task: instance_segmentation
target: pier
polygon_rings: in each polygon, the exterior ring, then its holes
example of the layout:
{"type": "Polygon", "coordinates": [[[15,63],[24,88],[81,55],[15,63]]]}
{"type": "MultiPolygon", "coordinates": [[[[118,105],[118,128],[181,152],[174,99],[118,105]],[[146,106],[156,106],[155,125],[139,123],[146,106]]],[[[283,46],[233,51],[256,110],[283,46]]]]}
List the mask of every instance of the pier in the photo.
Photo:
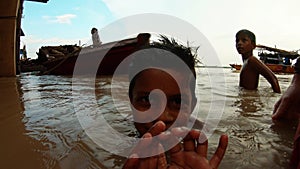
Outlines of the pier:
{"type": "MultiPolygon", "coordinates": [[[[21,27],[21,22],[23,7],[24,0],[0,0],[0,36],[1,34],[0,43],[0,77],[11,77],[15,76],[19,73],[17,64],[19,59],[20,37],[22,32],[21,27]]],[[[26,0],[30,1],[41,2],[45,3],[49,0],[26,0]]]]}

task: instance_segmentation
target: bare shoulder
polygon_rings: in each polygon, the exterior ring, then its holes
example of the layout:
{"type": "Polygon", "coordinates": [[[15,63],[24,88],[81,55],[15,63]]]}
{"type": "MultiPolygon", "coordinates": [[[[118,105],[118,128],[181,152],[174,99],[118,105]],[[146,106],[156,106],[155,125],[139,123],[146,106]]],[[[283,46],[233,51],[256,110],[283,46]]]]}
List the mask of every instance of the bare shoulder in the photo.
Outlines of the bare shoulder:
{"type": "Polygon", "coordinates": [[[248,58],[248,63],[251,64],[256,63],[254,64],[261,63],[256,57],[252,56],[248,58]]]}
{"type": "Polygon", "coordinates": [[[268,67],[264,64],[259,60],[256,58],[256,57],[252,56],[248,58],[248,62],[249,66],[253,67],[251,68],[260,69],[265,69],[268,67]]]}
{"type": "Polygon", "coordinates": [[[256,58],[257,57],[252,56],[250,57],[249,57],[245,60],[244,61],[242,71],[245,70],[250,71],[250,70],[252,71],[258,69],[256,68],[261,66],[258,66],[260,61],[256,58]]]}

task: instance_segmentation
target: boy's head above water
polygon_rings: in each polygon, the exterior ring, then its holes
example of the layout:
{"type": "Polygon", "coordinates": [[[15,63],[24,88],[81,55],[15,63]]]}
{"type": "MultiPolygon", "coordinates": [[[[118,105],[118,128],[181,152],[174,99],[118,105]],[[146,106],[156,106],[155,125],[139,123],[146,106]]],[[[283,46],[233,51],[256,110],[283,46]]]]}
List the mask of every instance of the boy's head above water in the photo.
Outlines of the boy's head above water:
{"type": "Polygon", "coordinates": [[[256,39],[254,33],[251,32],[251,31],[244,29],[237,32],[236,37],[236,48],[238,52],[238,53],[242,55],[243,59],[246,59],[253,55],[253,50],[255,49],[256,45],[256,39]]]}
{"type": "Polygon", "coordinates": [[[131,102],[135,126],[141,135],[148,131],[157,121],[163,121],[166,125],[168,129],[171,126],[182,126],[186,125],[188,119],[194,108],[196,103],[195,88],[195,83],[196,75],[195,66],[197,62],[196,55],[192,53],[191,48],[179,44],[174,40],[162,36],[160,42],[154,43],[137,53],[132,61],[129,71],[130,82],[129,91],[129,97],[131,102]]]}
{"type": "Polygon", "coordinates": [[[246,29],[243,29],[239,31],[236,33],[236,38],[237,38],[242,35],[246,35],[251,41],[252,43],[256,44],[256,37],[254,33],[246,29]]]}

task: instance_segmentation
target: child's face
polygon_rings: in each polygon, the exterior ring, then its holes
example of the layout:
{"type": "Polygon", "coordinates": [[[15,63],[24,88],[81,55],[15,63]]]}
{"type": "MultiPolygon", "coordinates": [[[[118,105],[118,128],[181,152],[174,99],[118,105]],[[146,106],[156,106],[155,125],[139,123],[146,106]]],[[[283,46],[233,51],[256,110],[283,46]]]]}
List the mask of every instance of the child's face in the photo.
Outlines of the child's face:
{"type": "Polygon", "coordinates": [[[145,119],[146,122],[140,122],[142,121],[135,122],[135,126],[141,135],[145,134],[156,122],[160,120],[164,122],[168,129],[177,119],[175,126],[182,126],[186,125],[189,116],[193,109],[195,105],[195,99],[193,99],[190,86],[191,78],[186,75],[182,73],[175,72],[174,70],[168,69],[168,71],[172,73],[172,76],[162,70],[156,69],[147,69],[140,73],[135,82],[132,92],[131,104],[134,106],[133,113],[135,121],[138,120],[145,119]],[[163,95],[158,92],[154,92],[149,96],[150,92],[156,89],[161,90],[165,95],[166,99],[164,99],[163,95]],[[179,84],[172,78],[173,75],[179,84]],[[181,85],[181,93],[178,85],[181,85]],[[180,110],[180,117],[177,118],[180,110]]]}
{"type": "Polygon", "coordinates": [[[246,54],[251,52],[251,54],[254,49],[255,49],[255,45],[251,40],[246,34],[239,34],[236,38],[236,48],[239,54],[246,54]]]}

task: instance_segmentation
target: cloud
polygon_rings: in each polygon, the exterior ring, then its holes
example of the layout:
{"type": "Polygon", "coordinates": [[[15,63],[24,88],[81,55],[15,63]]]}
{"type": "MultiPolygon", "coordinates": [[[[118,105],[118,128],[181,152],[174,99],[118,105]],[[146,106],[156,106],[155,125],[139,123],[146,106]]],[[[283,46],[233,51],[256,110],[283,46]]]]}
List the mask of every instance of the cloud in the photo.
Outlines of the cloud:
{"type": "Polygon", "coordinates": [[[76,15],[72,14],[64,14],[66,15],[56,16],[56,20],[54,20],[58,23],[64,23],[71,24],[71,19],[76,17],[76,15]]]}
{"type": "Polygon", "coordinates": [[[74,18],[76,18],[76,15],[72,14],[66,14],[62,15],[53,17],[49,16],[44,16],[42,17],[48,21],[48,22],[53,23],[67,24],[71,24],[72,22],[70,21],[74,18]]]}

